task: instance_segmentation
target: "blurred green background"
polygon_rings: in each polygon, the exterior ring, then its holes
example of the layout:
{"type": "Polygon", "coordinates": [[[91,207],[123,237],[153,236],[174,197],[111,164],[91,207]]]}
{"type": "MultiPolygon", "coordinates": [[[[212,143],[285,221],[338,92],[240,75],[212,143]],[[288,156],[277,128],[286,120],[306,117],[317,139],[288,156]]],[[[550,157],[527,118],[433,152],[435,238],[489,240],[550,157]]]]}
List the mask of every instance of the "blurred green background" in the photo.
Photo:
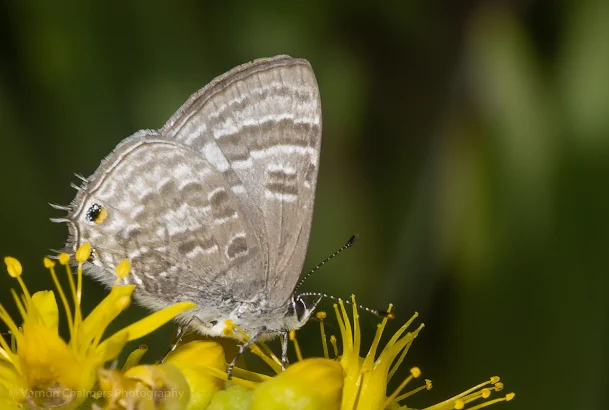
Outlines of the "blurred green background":
{"type": "MultiPolygon", "coordinates": [[[[252,59],[284,53],[309,59],[316,72],[323,100],[324,134],[314,225],[305,269],[312,267],[355,233],[362,235],[356,247],[332,262],[307,283],[306,289],[346,297],[354,292],[363,305],[382,309],[392,301],[398,314],[394,329],[418,309],[426,326],[407,357],[405,369],[417,364],[434,383],[433,391],[419,394],[414,402],[431,404],[498,373],[517,399],[498,408],[537,409],[606,409],[609,381],[609,253],[609,2],[601,0],[570,2],[515,1],[377,1],[361,7],[351,2],[312,1],[308,2],[150,2],[141,0],[129,2],[1,2],[0,7],[0,228],[0,254],[17,256],[24,264],[26,280],[32,290],[52,286],[40,260],[53,248],[61,248],[68,229],[47,220],[63,214],[47,206],[48,202],[68,204],[76,193],[69,186],[75,171],[89,176],[119,141],[141,128],[159,128],[190,95],[220,73],[252,59]]],[[[107,293],[101,286],[87,280],[85,298],[88,309],[107,293]]],[[[158,354],[167,346],[170,326],[146,340],[158,354]]],[[[0,300],[14,313],[8,287],[16,284],[0,274],[0,300]]],[[[379,319],[362,314],[368,341],[379,319]]],[[[319,338],[302,336],[309,351],[319,351],[319,338]]],[[[132,308],[124,321],[143,315],[145,310],[132,308]]]]}

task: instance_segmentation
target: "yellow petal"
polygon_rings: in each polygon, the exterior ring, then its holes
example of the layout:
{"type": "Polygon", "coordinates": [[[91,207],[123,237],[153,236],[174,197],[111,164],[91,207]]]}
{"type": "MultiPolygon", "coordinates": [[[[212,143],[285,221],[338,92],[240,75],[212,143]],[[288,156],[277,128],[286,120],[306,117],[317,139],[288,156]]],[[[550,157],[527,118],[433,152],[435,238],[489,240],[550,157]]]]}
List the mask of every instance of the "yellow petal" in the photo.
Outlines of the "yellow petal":
{"type": "Polygon", "coordinates": [[[251,410],[286,410],[290,409],[309,410],[340,410],[344,377],[343,368],[339,363],[333,360],[322,358],[313,358],[298,362],[291,366],[287,370],[270,380],[261,384],[254,392],[251,410]]]}
{"type": "Polygon", "coordinates": [[[48,400],[54,400],[55,405],[58,398],[43,392],[51,392],[59,394],[63,405],[75,405],[86,398],[83,393],[91,390],[95,380],[95,373],[93,367],[83,366],[68,345],[52,330],[43,325],[32,323],[23,323],[23,336],[18,346],[18,351],[21,371],[27,381],[27,385],[34,391],[32,397],[36,401],[31,404],[44,408],[49,405],[48,400]],[[76,391],[80,394],[70,394],[76,391]]]}
{"type": "Polygon", "coordinates": [[[128,341],[128,333],[121,333],[116,337],[110,338],[98,345],[95,351],[95,354],[92,358],[94,367],[98,367],[101,366],[108,361],[117,358],[120,353],[128,341]]]}
{"type": "Polygon", "coordinates": [[[124,338],[123,333],[128,334],[128,341],[132,341],[142,337],[152,332],[172,319],[179,314],[185,311],[196,307],[196,304],[189,302],[181,302],[156,312],[124,328],[113,335],[108,339],[117,338],[124,338]]]}
{"type": "Polygon", "coordinates": [[[224,377],[226,377],[226,365],[224,351],[221,345],[217,342],[196,340],[179,346],[176,350],[169,354],[164,363],[172,364],[177,367],[185,377],[190,387],[191,395],[189,410],[200,409],[206,409],[215,393],[224,386],[224,377]]]}
{"type": "Polygon", "coordinates": [[[122,368],[122,371],[125,371],[139,364],[142,357],[148,350],[148,346],[142,344],[136,349],[130,353],[125,362],[122,368]]]}
{"type": "Polygon", "coordinates": [[[110,292],[93,310],[84,320],[82,324],[84,339],[79,342],[84,345],[89,345],[95,336],[102,333],[107,327],[125,308],[125,304],[118,302],[123,298],[127,297],[130,298],[136,285],[126,285],[112,288],[110,292]]]}
{"type": "Polygon", "coordinates": [[[22,410],[22,406],[14,399],[14,395],[12,390],[7,388],[0,383],[0,408],[4,410],[22,410]]]}
{"type": "Polygon", "coordinates": [[[11,393],[11,397],[16,400],[21,401],[25,400],[27,393],[27,384],[25,378],[17,371],[13,365],[3,360],[0,360],[0,387],[7,389],[7,391],[11,393]]]}
{"type": "Polygon", "coordinates": [[[58,330],[59,317],[58,308],[53,291],[40,291],[32,294],[32,303],[35,308],[33,309],[28,308],[28,320],[45,325],[46,327],[57,332],[58,330]]]}

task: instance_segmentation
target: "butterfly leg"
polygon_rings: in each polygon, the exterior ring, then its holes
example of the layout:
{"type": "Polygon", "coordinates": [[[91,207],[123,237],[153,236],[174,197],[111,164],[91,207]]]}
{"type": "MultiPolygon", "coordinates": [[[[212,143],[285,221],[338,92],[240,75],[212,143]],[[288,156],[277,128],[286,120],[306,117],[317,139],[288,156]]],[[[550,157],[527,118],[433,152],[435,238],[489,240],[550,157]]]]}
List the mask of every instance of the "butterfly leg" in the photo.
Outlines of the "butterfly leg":
{"type": "Polygon", "coordinates": [[[231,362],[227,370],[228,380],[232,380],[232,373],[235,366],[238,360],[245,351],[248,348],[257,341],[260,337],[268,332],[266,328],[262,328],[262,329],[258,331],[255,335],[245,342],[239,345],[239,350],[231,362]]]}
{"type": "Polygon", "coordinates": [[[173,352],[180,344],[188,329],[192,323],[198,317],[193,317],[184,325],[178,325],[178,326],[173,337],[173,341],[168,351],[160,361],[161,364],[165,361],[169,354],[173,352]]]}
{"type": "Polygon", "coordinates": [[[285,370],[287,365],[289,364],[288,357],[288,343],[289,335],[287,331],[283,333],[282,334],[281,336],[282,340],[282,370],[285,370]]]}

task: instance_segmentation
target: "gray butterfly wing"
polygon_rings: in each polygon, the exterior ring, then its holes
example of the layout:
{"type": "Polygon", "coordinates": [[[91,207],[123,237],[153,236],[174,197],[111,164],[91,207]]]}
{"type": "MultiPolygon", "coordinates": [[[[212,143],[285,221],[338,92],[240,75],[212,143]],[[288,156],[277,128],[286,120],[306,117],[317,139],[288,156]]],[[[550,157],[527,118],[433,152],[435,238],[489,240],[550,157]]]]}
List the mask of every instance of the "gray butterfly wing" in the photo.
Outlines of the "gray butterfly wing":
{"type": "Polygon", "coordinates": [[[263,288],[262,278],[252,277],[251,270],[265,271],[266,267],[260,252],[261,247],[226,180],[203,156],[182,144],[157,137],[156,131],[143,131],[123,141],[100,166],[83,187],[73,202],[70,214],[70,244],[72,250],[87,240],[93,247],[92,263],[96,268],[89,270],[103,282],[111,285],[115,279],[110,272],[125,258],[130,258],[133,270],[127,280],[137,285],[136,295],[150,306],[159,308],[181,300],[191,300],[203,305],[219,306],[222,301],[246,299],[252,296],[248,291],[263,288]]]}
{"type": "MultiPolygon", "coordinates": [[[[312,69],[308,61],[287,56],[278,56],[273,58],[257,60],[238,67],[219,77],[191,97],[167,123],[160,132],[166,138],[183,143],[202,154],[218,172],[222,172],[231,188],[243,205],[244,213],[251,223],[265,256],[266,271],[252,273],[264,275],[266,298],[271,307],[281,306],[288,300],[301,272],[307,248],[312,218],[321,140],[321,107],[318,86],[312,69]]],[[[230,271],[229,275],[235,279],[238,272],[230,271]]]]}

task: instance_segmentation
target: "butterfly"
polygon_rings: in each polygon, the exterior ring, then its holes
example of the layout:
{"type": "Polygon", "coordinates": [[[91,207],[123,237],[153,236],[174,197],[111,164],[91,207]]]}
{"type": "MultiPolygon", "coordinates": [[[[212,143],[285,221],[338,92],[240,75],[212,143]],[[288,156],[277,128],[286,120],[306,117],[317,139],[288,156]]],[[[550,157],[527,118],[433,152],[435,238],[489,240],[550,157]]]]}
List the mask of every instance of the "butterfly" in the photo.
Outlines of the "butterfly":
{"type": "Polygon", "coordinates": [[[136,285],[134,296],[144,306],[156,310],[183,301],[194,301],[198,306],[177,318],[204,335],[223,336],[227,319],[240,328],[253,340],[283,334],[283,361],[287,362],[287,332],[301,327],[310,317],[319,300],[309,301],[295,292],[309,242],[320,156],[322,120],[320,95],[315,75],[308,61],[283,55],[257,60],[237,67],[220,76],[191,96],[160,130],[142,130],[123,140],[80,187],[63,220],[69,227],[68,251],[74,252],[83,242],[89,242],[93,249],[84,271],[109,287],[116,282],[115,267],[127,257],[133,269],[123,282],[136,285]]]}

